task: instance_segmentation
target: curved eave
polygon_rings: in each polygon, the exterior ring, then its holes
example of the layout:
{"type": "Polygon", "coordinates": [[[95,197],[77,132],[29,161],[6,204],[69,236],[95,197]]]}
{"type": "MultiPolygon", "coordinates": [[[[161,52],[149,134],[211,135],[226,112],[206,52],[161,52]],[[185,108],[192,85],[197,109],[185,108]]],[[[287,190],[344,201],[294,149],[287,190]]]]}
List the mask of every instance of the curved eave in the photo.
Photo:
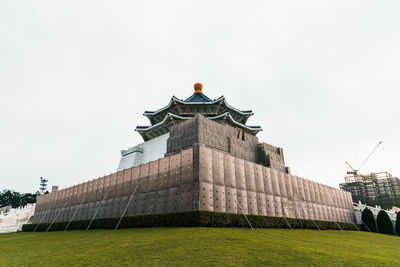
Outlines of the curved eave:
{"type": "MultiPolygon", "coordinates": [[[[185,120],[193,118],[193,116],[180,116],[173,113],[168,113],[161,122],[158,123],[150,126],[137,126],[135,130],[135,131],[139,132],[145,141],[149,140],[150,138],[146,134],[146,133],[163,126],[174,120],[185,120]]],[[[224,113],[219,115],[207,117],[207,119],[214,120],[222,119],[226,119],[230,121],[233,125],[237,126],[246,130],[252,134],[255,135],[262,130],[260,126],[248,126],[236,121],[231,115],[228,111],[224,113]]]]}
{"type": "Polygon", "coordinates": [[[237,126],[245,129],[251,132],[255,135],[259,132],[263,130],[262,129],[260,126],[248,126],[236,121],[231,115],[229,112],[225,112],[225,113],[212,117],[208,117],[208,119],[214,120],[221,119],[227,119],[233,124],[237,126]]]}
{"type": "Polygon", "coordinates": [[[180,100],[176,98],[174,100],[179,103],[186,105],[208,105],[217,104],[217,103],[222,101],[227,108],[232,110],[242,115],[243,116],[251,116],[255,114],[251,111],[253,110],[245,110],[243,111],[235,108],[229,105],[226,100],[224,96],[222,96],[217,99],[211,102],[186,102],[182,100],[180,100]]]}
{"type": "Polygon", "coordinates": [[[224,97],[222,95],[223,101],[224,103],[227,108],[233,110],[238,113],[244,116],[248,116],[249,117],[253,115],[255,114],[251,111],[253,110],[248,110],[242,111],[237,109],[232,106],[229,105],[224,97]]]}
{"type": "MultiPolygon", "coordinates": [[[[184,120],[192,118],[190,117],[185,117],[177,115],[172,113],[168,113],[161,122],[155,124],[150,126],[137,126],[135,130],[136,131],[142,136],[145,141],[152,139],[153,138],[149,137],[148,136],[146,133],[150,132],[150,131],[158,128],[162,128],[162,126],[166,125],[173,120],[184,120]]],[[[160,136],[162,134],[160,134],[156,136],[160,136]]],[[[165,132],[161,133],[164,134],[164,133],[165,132]]]]}
{"type": "Polygon", "coordinates": [[[146,116],[150,116],[155,115],[167,109],[169,109],[173,102],[173,100],[177,97],[173,96],[167,106],[164,107],[156,111],[145,111],[143,115],[146,116]]]}
{"type": "Polygon", "coordinates": [[[210,102],[186,102],[177,98],[173,96],[170,101],[168,105],[156,111],[145,111],[143,115],[149,117],[154,116],[166,110],[171,108],[172,104],[176,102],[185,105],[212,105],[222,101],[227,108],[232,110],[242,115],[243,116],[249,116],[247,117],[254,115],[254,113],[250,110],[241,111],[229,105],[226,101],[225,97],[223,96],[220,97],[210,102]]]}

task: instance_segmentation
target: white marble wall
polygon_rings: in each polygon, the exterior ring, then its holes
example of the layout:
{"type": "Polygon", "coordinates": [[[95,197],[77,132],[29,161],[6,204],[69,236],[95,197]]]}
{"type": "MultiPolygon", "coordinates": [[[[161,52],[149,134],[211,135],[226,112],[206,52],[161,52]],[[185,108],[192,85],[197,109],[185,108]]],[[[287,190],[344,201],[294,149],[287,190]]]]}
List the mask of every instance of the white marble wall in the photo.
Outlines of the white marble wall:
{"type": "Polygon", "coordinates": [[[167,150],[167,140],[169,137],[169,133],[165,134],[138,145],[130,148],[126,150],[121,150],[121,159],[117,171],[119,171],[144,164],[145,164],[151,161],[154,161],[160,158],[163,158],[167,150]]]}
{"type": "Polygon", "coordinates": [[[10,233],[20,231],[22,230],[22,225],[31,222],[34,214],[35,208],[35,204],[29,204],[25,206],[15,209],[11,209],[9,212],[0,214],[0,233],[10,233]]]}
{"type": "MultiPolygon", "coordinates": [[[[354,203],[354,211],[357,223],[360,224],[362,224],[362,211],[366,208],[370,209],[374,216],[375,220],[377,219],[378,213],[382,210],[381,207],[377,206],[374,207],[365,205],[360,202],[358,203],[354,203]]],[[[391,210],[384,210],[388,215],[391,220],[393,225],[395,225],[397,215],[395,211],[391,210]]]]}

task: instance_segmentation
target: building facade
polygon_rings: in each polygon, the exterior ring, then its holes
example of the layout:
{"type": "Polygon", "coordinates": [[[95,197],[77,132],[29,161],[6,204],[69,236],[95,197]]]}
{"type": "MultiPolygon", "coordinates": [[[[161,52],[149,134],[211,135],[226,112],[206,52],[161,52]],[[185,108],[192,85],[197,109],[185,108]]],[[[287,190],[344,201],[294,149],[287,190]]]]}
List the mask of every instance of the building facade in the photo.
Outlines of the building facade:
{"type": "Polygon", "coordinates": [[[340,188],[351,193],[352,195],[353,202],[357,203],[360,202],[367,205],[372,206],[380,206],[385,209],[390,209],[395,206],[400,207],[400,179],[396,177],[393,177],[390,173],[386,172],[381,172],[377,173],[372,173],[368,175],[361,175],[351,176],[345,177],[345,183],[340,184],[340,188]]]}
{"type": "Polygon", "coordinates": [[[173,97],[167,106],[156,111],[147,111],[143,114],[149,118],[151,126],[138,126],[136,129],[146,142],[121,152],[121,160],[116,173],[78,185],[38,197],[34,222],[43,222],[77,220],[96,218],[120,217],[126,209],[126,216],[191,211],[205,211],[252,214],[256,215],[347,222],[351,222],[355,220],[350,193],[320,184],[291,174],[289,168],[285,166],[283,149],[259,141],[256,136],[262,127],[246,125],[247,119],[253,114],[251,110],[242,111],[230,106],[223,96],[213,101],[204,95],[200,84],[196,84],[194,94],[184,101],[173,97]]]}

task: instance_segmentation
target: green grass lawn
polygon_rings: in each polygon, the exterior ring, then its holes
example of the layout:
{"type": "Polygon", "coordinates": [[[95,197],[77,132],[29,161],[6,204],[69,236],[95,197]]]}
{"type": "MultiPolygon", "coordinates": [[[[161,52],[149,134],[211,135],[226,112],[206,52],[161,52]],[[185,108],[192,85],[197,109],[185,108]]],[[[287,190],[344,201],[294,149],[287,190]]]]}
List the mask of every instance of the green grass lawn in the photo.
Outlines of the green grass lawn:
{"type": "Polygon", "coordinates": [[[19,233],[0,235],[0,266],[260,266],[264,265],[307,266],[400,266],[400,237],[356,231],[333,231],[270,229],[256,229],[252,231],[248,229],[232,228],[140,228],[142,229],[102,230],[56,232],[19,233]]]}

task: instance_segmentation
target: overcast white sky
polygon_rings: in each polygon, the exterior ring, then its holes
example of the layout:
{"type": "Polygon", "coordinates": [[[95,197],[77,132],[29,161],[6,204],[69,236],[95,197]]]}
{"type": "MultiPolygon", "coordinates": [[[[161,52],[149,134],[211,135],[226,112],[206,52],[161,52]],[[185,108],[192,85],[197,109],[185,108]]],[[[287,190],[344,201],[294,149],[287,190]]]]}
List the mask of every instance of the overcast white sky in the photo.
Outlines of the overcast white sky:
{"type": "Polygon", "coordinates": [[[212,99],[224,95],[230,104],[240,109],[252,109],[255,114],[249,121],[249,125],[261,125],[264,129],[258,136],[260,140],[284,148],[286,162],[294,174],[336,187],[342,182],[346,171],[345,161],[349,161],[356,168],[380,139],[384,149],[378,149],[361,172],[386,170],[400,176],[400,65],[400,1],[161,1],[0,1],[0,189],[8,188],[24,192],[37,191],[40,175],[49,178],[49,185],[58,185],[63,188],[116,171],[122,150],[142,142],[140,135],[134,131],[136,125],[148,125],[143,110],[154,110],[165,106],[173,95],[182,98],[191,96],[194,82],[204,83],[203,92],[212,99]]]}

